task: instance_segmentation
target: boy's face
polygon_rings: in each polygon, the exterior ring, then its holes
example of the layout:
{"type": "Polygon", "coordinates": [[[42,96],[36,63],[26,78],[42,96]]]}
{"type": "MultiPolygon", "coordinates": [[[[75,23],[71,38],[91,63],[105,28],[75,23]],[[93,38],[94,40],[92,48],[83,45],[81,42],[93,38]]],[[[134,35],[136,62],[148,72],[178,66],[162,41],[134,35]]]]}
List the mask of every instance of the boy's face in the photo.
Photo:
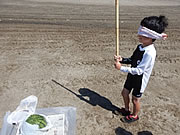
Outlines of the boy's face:
{"type": "Polygon", "coordinates": [[[139,40],[140,44],[141,42],[144,47],[149,45],[153,43],[152,39],[144,36],[138,35],[139,40]]]}

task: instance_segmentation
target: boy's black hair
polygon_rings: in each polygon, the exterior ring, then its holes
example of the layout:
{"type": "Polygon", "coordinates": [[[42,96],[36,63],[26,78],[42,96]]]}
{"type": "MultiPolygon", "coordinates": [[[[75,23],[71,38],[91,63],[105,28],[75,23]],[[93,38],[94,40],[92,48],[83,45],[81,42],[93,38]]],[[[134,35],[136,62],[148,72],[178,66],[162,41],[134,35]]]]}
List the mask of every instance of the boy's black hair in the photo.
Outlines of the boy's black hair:
{"type": "MultiPolygon", "coordinates": [[[[165,31],[165,29],[168,25],[168,20],[165,16],[161,15],[159,17],[157,16],[152,16],[146,17],[141,21],[140,25],[152,30],[158,32],[156,33],[160,33],[160,34],[165,31]]],[[[152,40],[155,41],[155,39],[152,40]]]]}
{"type": "Polygon", "coordinates": [[[165,29],[168,25],[168,22],[166,17],[161,15],[159,17],[157,16],[152,16],[146,17],[142,20],[140,24],[142,25],[140,26],[143,26],[154,31],[156,31],[156,32],[161,34],[161,33],[165,31],[165,29]]]}

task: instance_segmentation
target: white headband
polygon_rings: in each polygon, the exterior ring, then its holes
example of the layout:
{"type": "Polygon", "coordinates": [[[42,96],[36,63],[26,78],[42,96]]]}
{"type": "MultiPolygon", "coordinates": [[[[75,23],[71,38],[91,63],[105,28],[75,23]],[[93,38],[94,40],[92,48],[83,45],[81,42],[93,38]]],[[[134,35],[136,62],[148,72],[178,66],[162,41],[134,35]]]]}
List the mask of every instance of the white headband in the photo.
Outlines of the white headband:
{"type": "Polygon", "coordinates": [[[163,33],[160,34],[154,31],[142,26],[140,26],[138,30],[138,35],[144,36],[149,38],[156,39],[161,39],[165,40],[167,38],[167,34],[163,33]]]}

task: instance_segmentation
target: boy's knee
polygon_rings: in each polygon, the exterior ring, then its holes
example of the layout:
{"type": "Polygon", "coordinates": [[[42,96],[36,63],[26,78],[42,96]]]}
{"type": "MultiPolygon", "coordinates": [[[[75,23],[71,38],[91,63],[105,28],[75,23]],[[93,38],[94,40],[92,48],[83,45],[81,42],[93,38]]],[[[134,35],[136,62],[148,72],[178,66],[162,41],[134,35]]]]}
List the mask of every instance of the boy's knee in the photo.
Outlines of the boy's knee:
{"type": "Polygon", "coordinates": [[[133,96],[132,99],[133,104],[138,104],[140,100],[140,98],[137,98],[133,96]]]}
{"type": "Polygon", "coordinates": [[[122,96],[124,97],[129,96],[129,90],[128,90],[124,88],[123,89],[121,93],[122,96]]]}

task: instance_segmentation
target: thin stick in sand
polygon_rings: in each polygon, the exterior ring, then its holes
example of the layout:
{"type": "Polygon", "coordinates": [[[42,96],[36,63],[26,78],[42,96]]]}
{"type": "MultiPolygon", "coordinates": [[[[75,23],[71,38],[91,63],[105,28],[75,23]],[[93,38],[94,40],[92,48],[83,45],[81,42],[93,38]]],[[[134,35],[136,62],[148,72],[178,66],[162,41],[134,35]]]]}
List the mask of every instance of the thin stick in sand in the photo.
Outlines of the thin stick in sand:
{"type": "Polygon", "coordinates": [[[119,56],[119,0],[115,0],[115,8],[116,20],[115,18],[116,22],[115,20],[116,24],[116,29],[115,27],[116,31],[116,56],[119,56]]]}

